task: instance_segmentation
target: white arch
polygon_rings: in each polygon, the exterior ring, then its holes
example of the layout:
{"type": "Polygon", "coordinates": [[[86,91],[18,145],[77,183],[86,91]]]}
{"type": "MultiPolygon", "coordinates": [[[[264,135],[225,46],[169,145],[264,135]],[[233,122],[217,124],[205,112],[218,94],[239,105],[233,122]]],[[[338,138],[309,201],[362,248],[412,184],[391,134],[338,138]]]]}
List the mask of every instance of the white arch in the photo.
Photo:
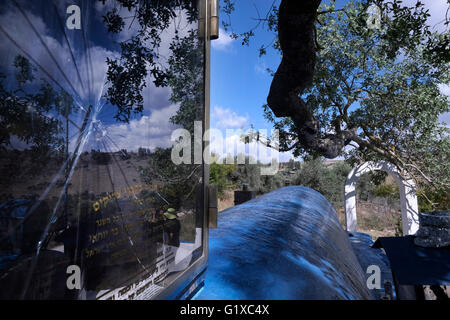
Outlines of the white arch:
{"type": "Polygon", "coordinates": [[[367,162],[362,164],[357,167],[352,169],[347,178],[345,186],[345,203],[346,225],[347,231],[352,232],[357,232],[356,201],[356,194],[355,190],[357,181],[363,174],[373,171],[381,170],[387,172],[393,176],[399,186],[403,235],[410,235],[415,234],[419,227],[418,216],[418,206],[415,182],[411,179],[407,179],[402,176],[395,165],[386,161],[381,161],[377,162],[367,162]]]}

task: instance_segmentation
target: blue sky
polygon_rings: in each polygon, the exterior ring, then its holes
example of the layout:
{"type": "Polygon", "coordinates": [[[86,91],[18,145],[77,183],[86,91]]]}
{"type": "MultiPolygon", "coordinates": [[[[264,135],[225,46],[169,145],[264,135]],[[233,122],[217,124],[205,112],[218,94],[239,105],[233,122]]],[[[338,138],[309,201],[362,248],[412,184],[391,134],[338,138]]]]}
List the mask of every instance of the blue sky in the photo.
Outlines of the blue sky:
{"type": "MultiPolygon", "coordinates": [[[[252,123],[256,129],[272,129],[271,124],[264,119],[262,106],[266,101],[271,82],[271,76],[264,70],[267,68],[276,69],[281,59],[278,53],[273,50],[268,50],[267,54],[260,59],[258,49],[263,44],[272,43],[273,35],[260,28],[255,31],[256,36],[252,40],[249,46],[242,46],[239,40],[232,40],[226,32],[221,27],[220,39],[212,41],[211,62],[211,127],[215,127],[223,130],[224,125],[233,123],[236,128],[248,129],[252,123]]],[[[231,17],[232,27],[236,33],[247,31],[257,23],[252,19],[258,17],[257,7],[261,16],[266,13],[273,0],[247,0],[245,1],[235,1],[235,11],[231,17]]],[[[424,0],[425,4],[430,11],[431,16],[429,22],[433,26],[442,20],[446,6],[446,0],[424,0]]],[[[450,115],[442,115],[441,120],[450,123],[450,115]]],[[[336,3],[339,8],[347,1],[343,0],[336,3]]],[[[409,5],[416,2],[413,0],[405,0],[404,3],[409,5]]],[[[290,158],[290,154],[286,154],[280,158],[286,160],[290,158]]],[[[443,91],[450,94],[449,87],[444,87],[443,91]]],[[[228,19],[222,13],[221,19],[228,19]]],[[[441,28],[442,24],[435,28],[441,28]]]]}
{"type": "MultiPolygon", "coordinates": [[[[272,35],[259,28],[249,46],[242,46],[239,41],[234,41],[221,29],[220,39],[212,42],[211,66],[211,104],[212,110],[216,107],[227,109],[247,118],[247,126],[251,123],[257,128],[271,128],[262,117],[262,106],[266,101],[271,82],[271,76],[264,70],[267,68],[276,69],[281,59],[274,50],[269,50],[267,55],[259,58],[258,49],[263,44],[271,43],[273,39],[272,35]]],[[[236,32],[248,30],[255,22],[251,19],[258,17],[252,1],[241,1],[237,3],[236,13],[232,15],[232,22],[233,28],[236,32]]],[[[266,8],[260,12],[266,12],[273,0],[259,0],[257,8],[266,8]]]]}
{"type": "MultiPolygon", "coordinates": [[[[263,45],[271,44],[274,39],[274,35],[261,28],[256,29],[255,35],[250,42],[250,46],[242,46],[239,40],[232,40],[221,26],[219,39],[212,41],[211,62],[211,126],[222,130],[226,127],[233,129],[242,128],[247,131],[252,124],[256,130],[265,129],[271,130],[273,126],[264,119],[262,106],[266,101],[272,78],[266,70],[268,68],[275,70],[282,59],[275,50],[269,48],[265,56],[259,58],[259,48],[263,45]]],[[[256,25],[254,18],[258,18],[257,6],[260,16],[265,15],[273,2],[273,0],[259,0],[257,1],[236,1],[236,9],[231,18],[232,27],[236,34],[248,30],[256,25]]],[[[287,155],[281,159],[287,161],[291,156],[287,155]]],[[[228,17],[222,15],[221,18],[228,21],[228,17]]]]}

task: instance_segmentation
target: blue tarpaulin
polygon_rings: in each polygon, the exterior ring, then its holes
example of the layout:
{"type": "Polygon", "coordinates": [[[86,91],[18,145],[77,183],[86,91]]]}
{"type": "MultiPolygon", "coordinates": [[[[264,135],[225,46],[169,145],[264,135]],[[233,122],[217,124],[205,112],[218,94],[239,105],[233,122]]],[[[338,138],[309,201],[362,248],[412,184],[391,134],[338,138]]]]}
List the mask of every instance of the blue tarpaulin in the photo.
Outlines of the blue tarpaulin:
{"type": "Polygon", "coordinates": [[[366,286],[365,276],[351,246],[347,234],[339,223],[335,210],[325,197],[310,188],[298,186],[291,186],[282,188],[219,213],[218,228],[210,231],[209,258],[204,287],[194,299],[371,299],[372,297],[366,286]]]}

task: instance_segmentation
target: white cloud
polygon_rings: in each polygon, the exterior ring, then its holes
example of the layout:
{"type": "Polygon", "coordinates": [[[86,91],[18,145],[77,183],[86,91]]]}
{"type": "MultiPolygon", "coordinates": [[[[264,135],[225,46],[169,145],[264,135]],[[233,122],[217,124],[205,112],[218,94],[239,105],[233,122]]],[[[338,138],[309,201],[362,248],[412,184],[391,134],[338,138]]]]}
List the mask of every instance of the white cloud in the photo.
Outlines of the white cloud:
{"type": "Polygon", "coordinates": [[[262,74],[260,75],[268,76],[269,74],[267,71],[267,66],[265,62],[263,61],[261,61],[256,64],[255,65],[254,69],[257,74],[262,74]]]}
{"type": "Polygon", "coordinates": [[[133,120],[128,124],[114,124],[106,127],[106,134],[114,141],[118,148],[136,152],[139,147],[143,147],[153,149],[157,147],[167,148],[174,144],[170,139],[172,131],[176,129],[177,127],[169,122],[169,118],[175,114],[178,109],[178,105],[172,104],[167,108],[153,111],[150,116],[143,116],[137,120],[133,120]]]}
{"type": "Polygon", "coordinates": [[[244,116],[239,115],[235,112],[227,108],[222,108],[218,106],[215,106],[211,115],[211,119],[214,121],[216,126],[223,129],[244,128],[248,123],[248,119],[249,119],[248,115],[244,116]]]}
{"type": "Polygon", "coordinates": [[[449,84],[445,84],[443,83],[439,85],[440,92],[444,95],[446,95],[450,97],[450,86],[449,84]]]}
{"type": "Polygon", "coordinates": [[[223,51],[229,50],[232,46],[233,40],[227,32],[221,28],[219,28],[219,38],[211,42],[211,45],[213,49],[223,51]]]}
{"type": "Polygon", "coordinates": [[[286,162],[293,158],[292,152],[279,152],[262,144],[262,143],[253,142],[249,144],[244,144],[241,140],[239,131],[244,132],[246,127],[248,127],[249,117],[247,114],[244,116],[238,114],[228,108],[222,108],[216,105],[212,110],[211,117],[213,125],[212,128],[216,128],[221,135],[222,139],[215,139],[214,135],[211,135],[211,139],[210,148],[211,152],[220,155],[224,160],[229,152],[233,157],[240,153],[244,153],[246,155],[250,155],[262,163],[270,163],[272,158],[275,157],[280,162],[286,162]],[[230,129],[229,136],[226,135],[225,129],[230,129]]]}
{"type": "Polygon", "coordinates": [[[170,87],[156,87],[149,75],[146,81],[147,81],[147,87],[143,88],[142,95],[144,99],[144,110],[157,110],[161,109],[166,108],[171,105],[170,98],[172,91],[170,87]]]}

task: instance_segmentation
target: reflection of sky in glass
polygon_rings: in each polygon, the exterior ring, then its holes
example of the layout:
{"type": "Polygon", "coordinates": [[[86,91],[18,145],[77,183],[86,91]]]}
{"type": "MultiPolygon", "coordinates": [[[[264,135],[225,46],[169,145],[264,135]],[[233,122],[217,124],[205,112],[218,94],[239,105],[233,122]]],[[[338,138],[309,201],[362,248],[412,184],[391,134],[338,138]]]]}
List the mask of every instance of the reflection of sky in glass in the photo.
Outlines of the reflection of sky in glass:
{"type": "MultiPolygon", "coordinates": [[[[70,1],[48,1],[40,0],[31,2],[20,0],[0,3],[0,18],[2,22],[0,50],[0,71],[9,76],[4,81],[5,88],[12,90],[16,85],[13,63],[18,54],[25,56],[36,67],[35,78],[33,84],[25,84],[24,89],[29,93],[36,93],[42,84],[42,78],[46,79],[55,89],[67,91],[74,99],[77,111],[70,115],[69,132],[70,143],[69,150],[74,152],[78,135],[89,105],[93,106],[90,119],[95,124],[89,127],[93,130],[82,151],[94,149],[104,150],[106,145],[108,149],[115,151],[119,148],[135,151],[140,147],[150,148],[171,146],[170,135],[175,126],[169,122],[169,118],[177,112],[178,106],[170,102],[171,89],[166,87],[155,87],[149,74],[146,80],[147,87],[143,89],[144,111],[140,114],[132,114],[129,124],[121,123],[114,119],[117,108],[107,103],[103,97],[107,88],[105,84],[107,67],[106,58],[117,59],[120,55],[120,42],[128,40],[136,33],[138,25],[137,20],[132,23],[133,13],[124,8],[119,11],[125,22],[125,26],[120,34],[108,33],[102,17],[111,8],[113,2],[89,1],[85,0],[77,2],[81,9],[81,30],[70,30],[64,26],[70,14],[66,13],[67,8],[74,3],[70,1]]],[[[170,54],[169,45],[173,37],[176,26],[181,36],[186,35],[189,29],[196,28],[196,24],[189,24],[182,13],[170,27],[161,33],[162,42],[158,51],[161,58],[158,63],[164,66],[170,54]]],[[[51,110],[48,116],[57,117],[63,123],[65,119],[51,110]]],[[[15,146],[20,148],[21,142],[17,140],[15,146]]]]}

